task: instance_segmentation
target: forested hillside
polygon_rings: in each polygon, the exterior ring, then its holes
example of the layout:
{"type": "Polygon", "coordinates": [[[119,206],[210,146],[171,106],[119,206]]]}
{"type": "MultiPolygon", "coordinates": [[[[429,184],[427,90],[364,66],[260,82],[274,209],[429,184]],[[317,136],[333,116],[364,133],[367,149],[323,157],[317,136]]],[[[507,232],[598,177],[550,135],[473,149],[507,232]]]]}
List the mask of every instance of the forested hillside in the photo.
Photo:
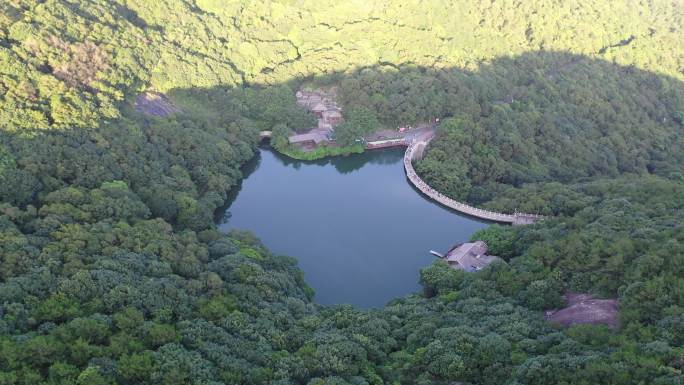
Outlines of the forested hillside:
{"type": "Polygon", "coordinates": [[[681,7],[675,2],[617,2],[588,1],[581,4],[538,1],[475,2],[435,0],[428,3],[408,2],[398,6],[390,0],[373,2],[357,1],[249,2],[216,0],[106,1],[99,0],[59,1],[9,0],[0,5],[0,70],[3,75],[1,104],[2,122],[13,128],[37,128],[96,127],[105,119],[120,116],[118,104],[140,90],[151,88],[163,92],[176,88],[277,84],[299,77],[351,70],[364,66],[382,65],[389,69],[403,65],[474,70],[498,58],[509,57],[532,51],[566,51],[681,79],[681,43],[683,39],[681,7]]]}
{"type": "Polygon", "coordinates": [[[458,382],[478,384],[681,384],[684,380],[684,55],[684,8],[678,2],[414,1],[330,1],[110,0],[8,0],[0,4],[0,384],[438,384],[458,382]],[[302,83],[336,85],[349,120],[393,127],[439,117],[444,120],[418,169],[429,183],[450,196],[500,210],[540,211],[548,219],[526,228],[493,226],[476,235],[507,261],[472,275],[456,271],[439,262],[419,273],[425,290],[376,310],[318,306],[293,258],[271,255],[252,234],[216,232],[212,216],[242,176],[240,166],[253,156],[261,129],[287,132],[311,123],[312,118],[295,104],[294,92],[302,83]],[[543,320],[542,310],[563,306],[562,294],[570,289],[620,299],[620,327],[576,326],[564,330],[543,320]],[[147,90],[166,94],[175,111],[167,116],[149,116],[136,109],[136,98],[147,90]]]}

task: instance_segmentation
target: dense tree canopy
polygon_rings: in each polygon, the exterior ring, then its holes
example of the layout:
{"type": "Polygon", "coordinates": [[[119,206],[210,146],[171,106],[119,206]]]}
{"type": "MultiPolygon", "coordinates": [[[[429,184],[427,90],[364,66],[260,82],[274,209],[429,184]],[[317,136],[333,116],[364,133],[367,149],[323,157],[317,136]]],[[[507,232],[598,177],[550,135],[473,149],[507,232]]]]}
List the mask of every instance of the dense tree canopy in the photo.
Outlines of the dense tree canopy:
{"type": "Polygon", "coordinates": [[[11,0],[0,3],[0,384],[396,384],[681,384],[684,379],[684,98],[682,6],[676,2],[427,1],[329,1],[111,0],[11,0]],[[273,130],[276,141],[314,121],[295,104],[294,91],[302,84],[337,85],[346,120],[339,139],[350,144],[370,130],[443,118],[437,135],[417,169],[428,182],[448,195],[502,211],[540,211],[547,219],[526,227],[492,226],[474,235],[505,261],[469,275],[438,262],[420,272],[424,292],[394,300],[380,310],[359,310],[349,306],[319,307],[294,259],[270,254],[251,233],[220,234],[212,217],[242,176],[241,166],[253,156],[260,130],[273,130]],[[563,306],[563,292],[582,291],[620,299],[620,329],[586,325],[562,329],[543,320],[542,310],[563,306]],[[136,108],[137,96],[146,91],[165,93],[173,107],[167,116],[150,116],[136,108]]]}

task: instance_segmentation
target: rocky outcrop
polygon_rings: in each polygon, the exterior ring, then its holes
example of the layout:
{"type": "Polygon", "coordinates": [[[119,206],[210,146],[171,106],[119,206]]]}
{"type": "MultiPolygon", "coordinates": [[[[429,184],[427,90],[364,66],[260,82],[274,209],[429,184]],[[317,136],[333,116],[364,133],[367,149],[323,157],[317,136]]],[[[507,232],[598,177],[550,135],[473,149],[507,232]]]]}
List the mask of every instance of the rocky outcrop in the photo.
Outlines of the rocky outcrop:
{"type": "Polygon", "coordinates": [[[613,329],[618,328],[619,305],[617,299],[595,299],[591,294],[581,293],[567,293],[565,296],[568,306],[562,309],[547,310],[544,317],[551,322],[557,323],[567,327],[576,324],[604,324],[613,329]]]}
{"type": "Polygon", "coordinates": [[[165,117],[175,113],[183,112],[182,110],[173,104],[164,94],[152,91],[148,91],[141,94],[136,98],[135,107],[137,111],[152,116],[165,117]]]}

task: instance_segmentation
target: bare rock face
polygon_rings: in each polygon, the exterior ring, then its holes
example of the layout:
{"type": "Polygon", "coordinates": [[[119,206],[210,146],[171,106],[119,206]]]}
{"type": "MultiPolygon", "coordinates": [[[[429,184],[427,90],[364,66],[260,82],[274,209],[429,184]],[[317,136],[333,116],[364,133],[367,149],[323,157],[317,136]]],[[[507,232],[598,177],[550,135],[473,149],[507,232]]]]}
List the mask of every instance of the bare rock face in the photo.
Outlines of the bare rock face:
{"type": "Polygon", "coordinates": [[[172,114],[182,112],[182,110],[176,106],[163,94],[157,92],[149,91],[141,94],[136,98],[135,105],[136,110],[147,115],[162,117],[168,116],[172,114]]]}
{"type": "Polygon", "coordinates": [[[557,323],[567,327],[576,324],[605,324],[614,330],[618,325],[619,305],[617,299],[594,299],[591,294],[577,293],[568,293],[565,295],[568,305],[566,308],[556,310],[547,310],[544,317],[551,322],[557,323]]]}

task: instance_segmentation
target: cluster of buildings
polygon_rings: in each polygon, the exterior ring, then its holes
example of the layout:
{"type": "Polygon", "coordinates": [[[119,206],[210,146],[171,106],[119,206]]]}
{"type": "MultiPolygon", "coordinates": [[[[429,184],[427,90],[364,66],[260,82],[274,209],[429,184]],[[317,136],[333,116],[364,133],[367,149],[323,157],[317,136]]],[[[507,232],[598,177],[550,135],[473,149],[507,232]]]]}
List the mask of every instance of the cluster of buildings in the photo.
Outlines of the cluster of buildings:
{"type": "Polygon", "coordinates": [[[304,108],[312,112],[318,121],[316,126],[306,133],[292,136],[288,139],[291,144],[318,144],[325,141],[330,141],[334,127],[338,125],[343,121],[342,110],[336,103],[334,99],[334,92],[327,93],[321,90],[315,91],[299,90],[296,94],[297,103],[304,108]]]}
{"type": "Polygon", "coordinates": [[[311,91],[301,90],[296,92],[297,103],[314,114],[318,120],[317,128],[322,129],[327,129],[332,130],[336,126],[342,122],[342,110],[335,102],[333,93],[326,93],[323,91],[311,91]]]}

